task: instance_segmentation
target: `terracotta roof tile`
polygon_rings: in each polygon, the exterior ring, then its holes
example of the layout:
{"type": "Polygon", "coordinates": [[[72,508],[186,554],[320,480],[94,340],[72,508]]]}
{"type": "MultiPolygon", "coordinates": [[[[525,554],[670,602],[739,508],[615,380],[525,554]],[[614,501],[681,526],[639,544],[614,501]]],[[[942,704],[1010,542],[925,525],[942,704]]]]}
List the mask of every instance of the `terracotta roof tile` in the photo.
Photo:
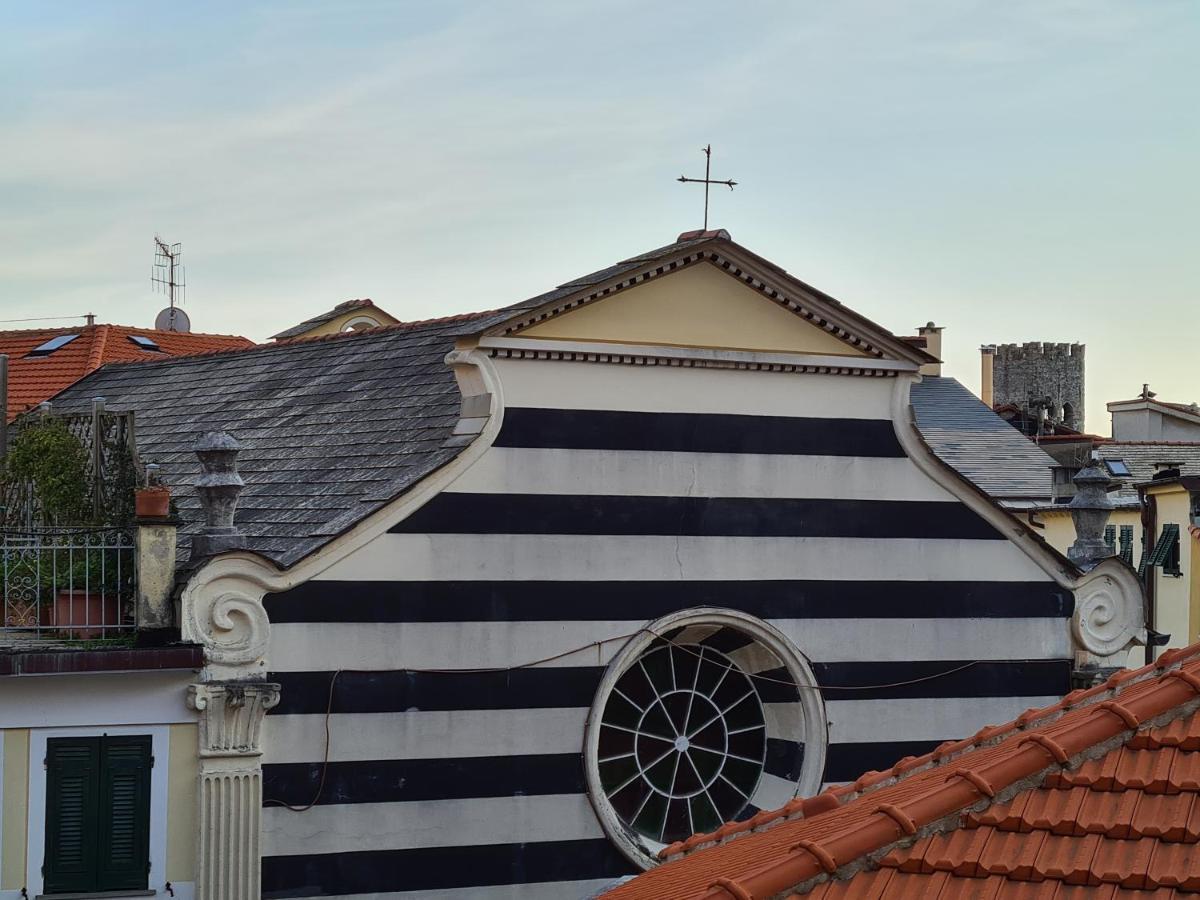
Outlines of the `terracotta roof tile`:
{"type": "Polygon", "coordinates": [[[1199,645],[1162,656],[1156,665],[1120,674],[1096,689],[1074,693],[1056,705],[1024,714],[1015,723],[985,729],[968,741],[944,744],[936,752],[826,792],[840,806],[806,816],[760,816],[763,825],[753,833],[733,822],[723,828],[719,836],[696,836],[682,846],[704,848],[681,854],[681,844],[667,849],[671,860],[606,894],[614,900],[670,900],[695,897],[723,900],[736,896],[769,897],[789,892],[829,900],[896,900],[907,897],[1074,900],[1160,900],[1200,889],[1200,649],[1199,645]]]}
{"type": "Polygon", "coordinates": [[[7,411],[8,421],[52,397],[103,365],[114,362],[153,361],[168,357],[255,346],[252,341],[241,336],[158,331],[148,328],[103,324],[73,328],[35,329],[0,332],[0,353],[9,355],[9,391],[7,411]],[[58,336],[79,335],[74,339],[45,356],[29,356],[29,352],[58,336]],[[140,348],[129,338],[134,335],[149,338],[159,346],[159,351],[140,348]]]}

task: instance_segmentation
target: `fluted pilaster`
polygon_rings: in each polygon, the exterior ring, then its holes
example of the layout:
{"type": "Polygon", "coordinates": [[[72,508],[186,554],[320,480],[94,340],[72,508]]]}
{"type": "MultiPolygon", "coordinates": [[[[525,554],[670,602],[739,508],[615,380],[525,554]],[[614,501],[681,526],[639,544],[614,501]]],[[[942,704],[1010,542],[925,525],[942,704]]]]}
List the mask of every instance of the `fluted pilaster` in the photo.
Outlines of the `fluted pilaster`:
{"type": "Polygon", "coordinates": [[[261,723],[267,711],[279,702],[279,684],[254,681],[197,683],[189,687],[188,704],[201,713],[199,724],[199,824],[196,897],[200,900],[257,900],[260,895],[260,843],[262,798],[261,775],[261,723]]]}

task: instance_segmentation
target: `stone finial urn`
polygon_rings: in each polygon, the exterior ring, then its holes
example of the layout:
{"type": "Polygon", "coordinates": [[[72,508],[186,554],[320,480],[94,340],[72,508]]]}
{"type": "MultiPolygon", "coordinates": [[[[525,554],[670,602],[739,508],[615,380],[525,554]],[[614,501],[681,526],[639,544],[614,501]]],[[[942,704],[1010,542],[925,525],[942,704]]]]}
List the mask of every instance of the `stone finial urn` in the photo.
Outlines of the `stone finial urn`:
{"type": "Polygon", "coordinates": [[[204,516],[204,528],[192,538],[192,557],[197,558],[247,546],[245,535],[238,531],[234,523],[237,501],[245,485],[237,470],[237,457],[240,446],[231,435],[223,431],[210,431],[203,435],[193,449],[201,463],[202,472],[195,482],[204,516]]]}
{"type": "Polygon", "coordinates": [[[1087,466],[1072,479],[1078,489],[1069,506],[1077,538],[1067,552],[1068,558],[1081,569],[1090,569],[1103,559],[1114,554],[1104,539],[1104,530],[1114,505],[1106,490],[1114,482],[1104,469],[1099,459],[1094,456],[1087,466]]]}

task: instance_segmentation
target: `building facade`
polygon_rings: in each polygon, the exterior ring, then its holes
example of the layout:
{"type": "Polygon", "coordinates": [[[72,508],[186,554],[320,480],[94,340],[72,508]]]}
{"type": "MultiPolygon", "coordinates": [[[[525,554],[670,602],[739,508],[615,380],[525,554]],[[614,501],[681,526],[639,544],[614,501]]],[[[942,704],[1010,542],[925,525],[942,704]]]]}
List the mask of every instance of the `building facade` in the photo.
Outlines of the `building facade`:
{"type": "MultiPolygon", "coordinates": [[[[261,806],[261,896],[581,897],[653,863],[658,849],[691,833],[786,803],[1062,696],[1077,665],[1118,654],[1143,636],[1140,588],[1132,570],[1112,559],[1082,574],[932,452],[914,425],[909,392],[930,357],[716,232],[690,235],[502,311],[273,346],[201,360],[112,369],[79,388],[69,404],[102,389],[111,406],[136,409],[141,450],[180,486],[196,477],[189,443],[200,429],[223,427],[241,442],[243,548],[199,557],[186,569],[180,601],[183,634],[206,648],[205,692],[243,692],[267,716],[232,775],[204,760],[213,739],[212,703],[201,718],[201,783],[246,786],[236,797],[201,793],[200,895],[206,882],[237,817],[261,806]],[[194,394],[195,379],[211,379],[214,392],[194,394]]],[[[185,491],[177,499],[185,519],[197,519],[198,501],[185,491]]],[[[185,529],[185,542],[206,534],[199,524],[185,529]]]]}

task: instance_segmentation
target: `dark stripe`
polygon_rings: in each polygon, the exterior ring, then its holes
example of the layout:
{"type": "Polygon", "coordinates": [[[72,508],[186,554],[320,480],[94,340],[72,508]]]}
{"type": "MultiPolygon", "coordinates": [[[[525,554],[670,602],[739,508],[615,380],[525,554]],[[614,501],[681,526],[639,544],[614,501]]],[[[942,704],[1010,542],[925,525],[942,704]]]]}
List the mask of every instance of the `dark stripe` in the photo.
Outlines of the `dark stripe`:
{"type": "Polygon", "coordinates": [[[930,752],[941,744],[942,740],[924,741],[832,744],[828,746],[824,778],[825,782],[842,782],[855,781],[867,771],[886,771],[903,758],[910,756],[919,756],[930,752]]]}
{"type": "MultiPolygon", "coordinates": [[[[338,677],[333,693],[332,711],[339,713],[374,713],[416,710],[468,710],[579,707],[591,706],[604,667],[561,667],[520,669],[500,672],[424,673],[391,670],[374,672],[344,671],[338,677]]],[[[271,714],[313,714],[327,711],[331,672],[287,672],[271,677],[281,685],[280,703],[272,710],[271,714]]]]}
{"type": "Polygon", "coordinates": [[[328,763],[324,783],[318,796],[323,766],[320,762],[263,765],[263,788],[264,806],[273,800],[300,807],[315,802],[319,805],[417,801],[485,797],[583,793],[586,789],[580,753],[435,759],[383,760],[328,763]]]}
{"type": "MultiPolygon", "coordinates": [[[[342,671],[333,692],[333,713],[375,713],[423,710],[518,709],[590,706],[605,668],[596,666],[519,669],[505,672],[425,673],[402,671],[342,671]]],[[[813,668],[826,700],[961,697],[1011,697],[1063,695],[1069,691],[1069,660],[1041,661],[994,661],[975,663],[957,672],[967,661],[929,661],[813,663],[813,668]],[[866,689],[839,690],[840,686],[866,689]]],[[[329,698],[330,672],[281,672],[269,676],[282,686],[280,703],[270,714],[325,714],[329,698]]],[[[793,689],[764,680],[758,690],[769,702],[794,700],[793,689]]]]}
{"type": "Polygon", "coordinates": [[[813,670],[826,700],[853,699],[884,699],[1063,696],[1071,691],[1071,660],[1002,661],[946,661],[827,663],[812,663],[813,670]],[[870,690],[839,690],[835,688],[860,688],[866,686],[870,690]]]}
{"type": "Polygon", "coordinates": [[[392,533],[417,534],[495,534],[628,535],[952,539],[1004,540],[1004,536],[965,505],[953,502],[847,500],[843,499],[755,498],[443,493],[388,530],[392,533]]]}
{"type": "Polygon", "coordinates": [[[475,846],[263,857],[262,864],[262,897],[276,898],[401,891],[444,891],[452,889],[527,883],[615,878],[636,872],[607,839],[601,839],[475,846]]]}
{"type": "Polygon", "coordinates": [[[779,417],[721,414],[639,412],[525,408],[508,408],[495,443],[497,447],[705,452],[850,456],[855,457],[905,457],[890,420],[779,417]]]}
{"type": "Polygon", "coordinates": [[[309,580],[288,591],[265,596],[266,609],[273,623],[348,622],[614,621],[644,621],[698,605],[736,609],[764,619],[799,618],[945,618],[1070,617],[1074,610],[1073,595],[1049,581],[1013,582],[798,580],[750,581],[477,581],[457,582],[329,581],[309,580]]]}
{"type": "Polygon", "coordinates": [[[768,773],[790,781],[796,781],[800,777],[804,754],[804,745],[797,742],[778,738],[768,738],[767,743],[764,771],[768,773]]]}

